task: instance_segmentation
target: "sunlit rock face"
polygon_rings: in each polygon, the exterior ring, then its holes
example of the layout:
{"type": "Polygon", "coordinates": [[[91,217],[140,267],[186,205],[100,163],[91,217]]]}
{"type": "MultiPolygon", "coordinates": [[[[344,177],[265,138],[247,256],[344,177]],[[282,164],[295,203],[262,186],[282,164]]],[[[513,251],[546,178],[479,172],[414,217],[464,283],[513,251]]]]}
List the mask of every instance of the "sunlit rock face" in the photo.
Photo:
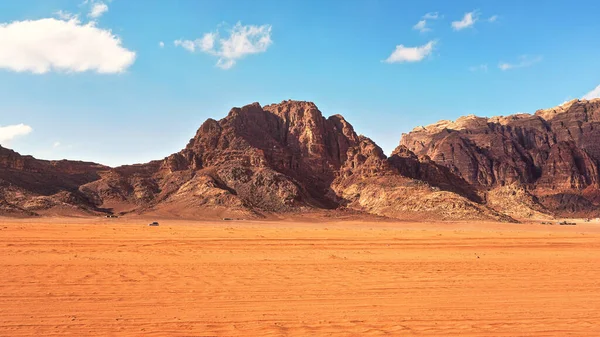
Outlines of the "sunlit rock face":
{"type": "Polygon", "coordinates": [[[455,122],[443,121],[430,126],[417,128],[401,137],[401,146],[418,155],[427,156],[478,189],[493,189],[498,187],[516,184],[524,187],[552,212],[564,213],[570,210],[583,214],[596,214],[599,185],[598,165],[600,158],[600,99],[592,100],[574,100],[557,107],[538,111],[533,115],[521,114],[504,117],[484,118],[472,116],[462,117],[455,122]],[[586,200],[585,204],[591,207],[568,207],[566,203],[571,203],[575,196],[586,200]]]}
{"type": "Polygon", "coordinates": [[[67,162],[49,164],[8,151],[0,159],[0,163],[5,169],[0,175],[7,176],[7,169],[22,175],[32,170],[47,171],[47,165],[51,165],[64,174],[59,180],[63,182],[52,191],[44,189],[54,186],[49,180],[39,175],[37,185],[24,185],[4,194],[5,209],[43,213],[65,203],[89,212],[146,213],[168,212],[178,216],[202,216],[204,211],[233,212],[247,216],[271,213],[340,208],[347,208],[379,215],[404,218],[421,218],[426,215],[447,219],[507,219],[483,204],[479,196],[464,188],[467,184],[446,168],[426,158],[419,158],[407,150],[390,158],[370,139],[356,134],[351,124],[339,115],[325,118],[313,102],[285,101],[263,107],[257,103],[233,109],[221,120],[207,119],[184,149],[163,159],[144,164],[109,168],[98,165],[67,162]]]}
{"type": "Polygon", "coordinates": [[[273,213],[336,209],[348,209],[396,218],[435,219],[489,219],[509,221],[513,218],[561,215],[596,215],[600,200],[598,166],[600,155],[600,100],[584,101],[575,100],[553,109],[541,110],[532,115],[526,114],[489,118],[466,116],[454,121],[442,121],[430,126],[417,128],[402,137],[400,146],[388,158],[379,146],[369,138],[357,134],[351,125],[339,114],[326,118],[313,102],[289,101],[265,106],[255,103],[230,110],[226,117],[219,120],[209,119],[202,124],[196,134],[182,150],[163,159],[141,164],[111,168],[96,164],[70,161],[42,161],[0,147],[0,212],[8,214],[103,214],[107,213],[164,214],[178,216],[201,217],[211,212],[257,216],[273,213]]]}

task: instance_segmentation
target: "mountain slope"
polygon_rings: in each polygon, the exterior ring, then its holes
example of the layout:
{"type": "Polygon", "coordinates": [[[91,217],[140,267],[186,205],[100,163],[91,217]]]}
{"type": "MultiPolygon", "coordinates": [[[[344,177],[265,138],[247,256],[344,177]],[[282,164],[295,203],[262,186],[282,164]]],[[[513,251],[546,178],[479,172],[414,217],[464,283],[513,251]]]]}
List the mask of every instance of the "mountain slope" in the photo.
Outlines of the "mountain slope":
{"type": "Polygon", "coordinates": [[[325,118],[312,102],[286,101],[262,107],[257,103],[233,109],[222,120],[207,119],[184,149],[164,159],[143,164],[109,168],[90,163],[38,161],[6,150],[0,177],[9,184],[1,191],[4,213],[56,213],[69,205],[87,213],[100,212],[154,214],[189,217],[224,216],[258,216],[275,213],[348,208],[379,215],[406,218],[467,219],[511,220],[483,204],[479,196],[464,187],[469,185],[444,167],[428,160],[423,161],[409,151],[387,158],[376,144],[366,137],[357,135],[351,125],[340,114],[325,118]]]}
{"type": "Polygon", "coordinates": [[[58,214],[148,214],[187,217],[251,217],[283,213],[346,208],[377,215],[406,219],[459,220],[467,219],[512,221],[516,218],[546,218],[556,215],[598,216],[600,193],[598,166],[600,158],[600,100],[569,102],[557,108],[539,111],[532,115],[522,114],[505,117],[484,118],[472,116],[462,117],[455,122],[443,121],[430,126],[417,128],[402,137],[401,143],[388,159],[371,139],[357,134],[351,125],[339,114],[326,118],[312,102],[287,101],[262,107],[257,103],[233,109],[221,120],[207,119],[184,149],[163,159],[147,163],[110,168],[93,163],[37,160],[0,147],[0,213],[9,215],[58,214]]]}
{"type": "Polygon", "coordinates": [[[597,216],[600,192],[598,169],[600,157],[600,99],[590,100],[573,100],[555,108],[537,111],[534,115],[521,114],[504,117],[484,118],[473,116],[462,117],[454,122],[442,121],[430,126],[417,128],[401,137],[400,149],[405,148],[421,156],[427,156],[470,184],[473,190],[492,191],[505,186],[514,185],[522,188],[537,210],[562,215],[597,216]]]}
{"type": "Polygon", "coordinates": [[[75,214],[92,214],[99,211],[78,189],[82,185],[94,181],[100,178],[99,172],[110,169],[99,164],[73,161],[49,161],[39,160],[29,156],[23,156],[13,151],[0,146],[0,213],[19,215],[33,215],[39,212],[43,214],[49,209],[53,209],[54,213],[75,214]]]}
{"type": "MultiPolygon", "coordinates": [[[[312,102],[286,101],[281,103],[262,107],[257,103],[232,109],[226,117],[218,121],[210,119],[205,122],[183,150],[160,161],[142,165],[118,167],[102,175],[101,179],[82,186],[80,190],[100,207],[129,212],[198,216],[217,210],[221,214],[232,214],[249,216],[268,213],[294,212],[318,209],[332,209],[343,206],[375,214],[395,217],[422,214],[425,210],[413,210],[409,207],[397,208],[394,204],[410,195],[416,201],[437,191],[423,183],[418,189],[410,183],[415,177],[405,176],[370,139],[356,134],[352,126],[340,115],[325,118],[312,102]],[[377,195],[379,201],[356,199],[356,190],[362,190],[365,185],[374,186],[403,186],[396,194],[377,195]],[[382,185],[376,177],[385,177],[386,182],[382,185]],[[354,191],[350,196],[347,189],[354,191]],[[412,190],[420,192],[411,195],[412,190]]],[[[463,196],[448,192],[454,198],[461,201],[456,208],[469,207],[477,210],[475,217],[485,219],[500,219],[499,214],[463,196]]],[[[471,217],[469,210],[457,216],[444,211],[442,218],[454,219],[471,217]]],[[[433,215],[438,211],[433,205],[429,210],[433,215]]]]}

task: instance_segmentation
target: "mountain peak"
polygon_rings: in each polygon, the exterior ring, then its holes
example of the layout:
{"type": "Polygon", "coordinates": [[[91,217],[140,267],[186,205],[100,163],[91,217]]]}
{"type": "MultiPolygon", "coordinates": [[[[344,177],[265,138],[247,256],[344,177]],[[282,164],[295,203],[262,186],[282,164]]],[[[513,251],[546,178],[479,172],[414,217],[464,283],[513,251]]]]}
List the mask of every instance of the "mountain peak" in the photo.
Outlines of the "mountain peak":
{"type": "Polygon", "coordinates": [[[486,118],[470,115],[416,129],[402,137],[401,144],[389,158],[371,139],[356,134],[351,124],[341,114],[325,118],[314,102],[288,100],[263,107],[257,102],[232,109],[222,120],[206,119],[185,149],[159,161],[110,169],[95,164],[66,161],[49,162],[18,154],[0,147],[0,198],[9,209],[44,214],[55,208],[77,209],[91,214],[110,210],[117,213],[147,213],[197,217],[207,212],[247,217],[266,212],[281,212],[344,207],[380,215],[396,217],[413,217],[434,216],[439,219],[486,219],[509,220],[503,213],[518,216],[543,213],[572,214],[596,214],[599,207],[594,196],[600,195],[600,100],[575,100],[554,109],[540,110],[536,115],[524,114],[486,118]],[[498,196],[517,195],[510,203],[497,202],[498,196]],[[497,190],[509,185],[517,187],[513,189],[497,190]],[[529,200],[524,205],[519,199],[529,200]]]}

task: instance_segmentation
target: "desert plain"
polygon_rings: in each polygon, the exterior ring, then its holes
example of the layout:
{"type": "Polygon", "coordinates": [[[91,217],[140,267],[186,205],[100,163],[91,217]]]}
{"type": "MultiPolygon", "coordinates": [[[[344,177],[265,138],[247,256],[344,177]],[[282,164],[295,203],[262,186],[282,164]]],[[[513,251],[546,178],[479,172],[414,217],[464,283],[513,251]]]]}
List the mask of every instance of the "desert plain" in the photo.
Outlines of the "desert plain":
{"type": "Polygon", "coordinates": [[[288,220],[195,221],[159,219],[160,227],[149,227],[147,218],[34,218],[22,219],[0,218],[0,336],[466,336],[600,336],[600,223],[579,223],[575,226],[542,225],[538,223],[447,222],[443,223],[311,218],[288,220]]]}

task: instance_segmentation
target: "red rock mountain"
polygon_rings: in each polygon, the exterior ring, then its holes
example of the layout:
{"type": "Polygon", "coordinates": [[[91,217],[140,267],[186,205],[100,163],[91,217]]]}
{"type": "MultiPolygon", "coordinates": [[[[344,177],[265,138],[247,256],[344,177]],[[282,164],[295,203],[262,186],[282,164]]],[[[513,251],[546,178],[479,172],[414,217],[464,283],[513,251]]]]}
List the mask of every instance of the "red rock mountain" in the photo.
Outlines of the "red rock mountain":
{"type": "Polygon", "coordinates": [[[351,125],[340,115],[325,118],[312,102],[286,101],[281,103],[262,107],[257,103],[232,109],[226,117],[218,121],[210,119],[205,122],[183,150],[164,159],[145,164],[124,166],[111,169],[94,164],[67,162],[43,162],[8,151],[0,169],[0,176],[16,193],[2,193],[4,208],[44,214],[54,209],[57,200],[62,201],[66,198],[56,193],[68,193],[69,203],[89,212],[99,212],[164,214],[188,217],[201,217],[209,213],[227,216],[250,216],[270,213],[295,212],[323,209],[348,208],[379,215],[408,218],[430,216],[442,219],[510,219],[481,203],[481,197],[463,188],[469,185],[445,168],[431,161],[423,162],[411,153],[387,158],[376,144],[366,137],[357,135],[351,125]],[[35,185],[14,183],[31,174],[19,164],[24,158],[39,166],[35,185]],[[29,200],[37,198],[52,199],[45,209],[30,206],[29,200]]]}
{"type": "Polygon", "coordinates": [[[535,115],[520,115],[492,118],[464,117],[454,122],[443,121],[428,127],[416,129],[402,137],[401,144],[388,159],[371,139],[356,134],[352,126],[340,115],[325,118],[312,102],[287,101],[262,107],[257,103],[233,109],[222,120],[207,119],[184,149],[164,159],[143,164],[109,168],[97,164],[66,161],[40,161],[0,147],[0,212],[7,214],[105,214],[154,214],[186,217],[231,216],[250,217],[273,213],[336,209],[341,208],[396,218],[445,219],[491,219],[512,221],[512,217],[543,217],[555,214],[594,213],[598,200],[598,164],[600,148],[593,140],[600,128],[600,100],[570,102],[556,109],[538,111],[535,115]]]}
{"type": "Polygon", "coordinates": [[[79,187],[100,178],[99,172],[109,168],[98,164],[72,161],[50,161],[38,160],[30,156],[22,156],[15,152],[0,146],[0,214],[31,215],[38,213],[47,214],[72,214],[93,213],[99,211],[95,205],[89,202],[86,196],[79,191],[79,187]]]}
{"type": "Polygon", "coordinates": [[[433,125],[416,128],[411,132],[402,136],[401,142],[395,153],[410,151],[417,155],[429,158],[434,162],[449,169],[454,174],[463,179],[475,190],[488,199],[487,203],[503,212],[501,204],[514,210],[526,203],[532,212],[541,212],[559,215],[597,216],[600,202],[598,165],[600,160],[600,99],[587,101],[573,100],[555,108],[537,111],[534,115],[522,114],[501,117],[485,118],[472,116],[462,117],[455,121],[441,121],[433,125]],[[512,205],[506,205],[506,199],[519,194],[519,201],[514,200],[512,205]]]}

